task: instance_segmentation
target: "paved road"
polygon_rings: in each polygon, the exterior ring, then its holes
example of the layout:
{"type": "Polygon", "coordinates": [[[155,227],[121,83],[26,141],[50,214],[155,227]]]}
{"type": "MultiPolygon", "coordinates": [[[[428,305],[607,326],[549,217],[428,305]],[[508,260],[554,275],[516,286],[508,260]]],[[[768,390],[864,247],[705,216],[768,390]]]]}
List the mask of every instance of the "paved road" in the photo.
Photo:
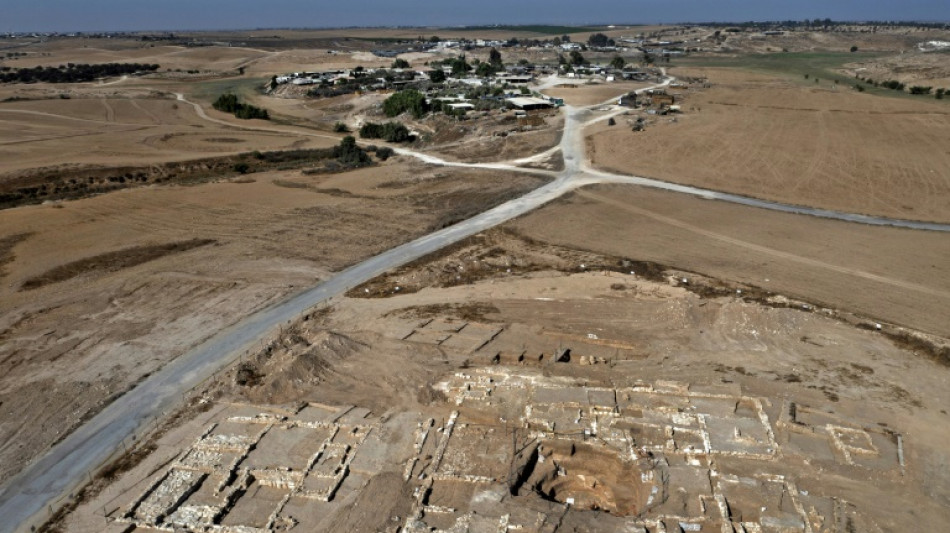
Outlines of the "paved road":
{"type": "MultiPolygon", "coordinates": [[[[218,334],[206,342],[163,367],[69,435],[48,453],[6,484],[0,494],[0,532],[16,531],[19,523],[26,531],[31,517],[44,515],[49,502],[72,490],[117,450],[123,448],[123,442],[147,423],[176,405],[185,393],[229,364],[279,325],[295,319],[318,304],[387,271],[528,212],[560,196],[575,186],[567,172],[546,185],[470,219],[404,244],[340,272],[328,280],[281,303],[258,312],[218,334]]],[[[567,118],[572,129],[577,127],[572,118],[567,118]]]]}
{"type": "MultiPolygon", "coordinates": [[[[46,513],[48,503],[73,490],[142,427],[176,405],[184,394],[229,364],[279,325],[295,319],[316,305],[378,275],[535,209],[578,187],[595,183],[629,183],[767,209],[863,223],[950,232],[950,225],[902,221],[787,205],[644,178],[618,175],[592,170],[587,161],[582,132],[584,125],[622,111],[615,110],[599,111],[566,107],[564,133],[559,147],[565,159],[565,170],[557,174],[556,179],[544,186],[472,218],[397,247],[345,270],[315,287],[298,294],[283,302],[255,313],[166,365],[72,433],[41,458],[5,484],[0,493],[0,532],[26,530],[46,513]]],[[[467,164],[447,162],[433,156],[400,149],[401,154],[417,157],[429,163],[453,166],[540,172],[504,163],[467,164]]],[[[233,126],[207,116],[199,105],[193,104],[202,118],[233,126]]],[[[181,94],[178,99],[187,102],[181,94]]]]}

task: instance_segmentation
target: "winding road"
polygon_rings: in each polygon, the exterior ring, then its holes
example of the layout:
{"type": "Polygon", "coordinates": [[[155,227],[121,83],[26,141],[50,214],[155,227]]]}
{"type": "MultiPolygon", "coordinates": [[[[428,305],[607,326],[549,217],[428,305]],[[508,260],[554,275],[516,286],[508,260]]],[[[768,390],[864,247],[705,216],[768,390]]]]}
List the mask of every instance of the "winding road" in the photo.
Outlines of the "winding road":
{"type": "MultiPolygon", "coordinates": [[[[467,220],[404,244],[344,270],[320,284],[241,320],[170,363],[141,382],[55,446],[44,456],[28,466],[17,476],[7,481],[0,491],[0,532],[27,531],[47,517],[51,504],[83,483],[87,477],[122,449],[127,441],[162,414],[178,405],[183,395],[230,364],[280,325],[297,318],[315,306],[383,273],[533,210],[579,187],[597,183],[632,184],[765,209],[860,223],[947,232],[950,225],[888,219],[777,203],[651,179],[613,174],[592,169],[586,155],[583,133],[584,126],[624,111],[620,108],[602,105],[583,108],[564,107],[565,125],[559,148],[564,158],[564,171],[557,172],[519,167],[522,163],[538,160],[553,154],[553,149],[538,155],[514,161],[494,163],[463,163],[447,161],[432,155],[399,148],[398,153],[435,165],[478,168],[547,174],[555,179],[543,186],[467,220]]],[[[178,100],[192,105],[200,118],[232,127],[322,137],[332,136],[292,129],[236,126],[232,123],[209,117],[199,105],[178,94],[178,100]]],[[[660,86],[669,84],[672,78],[667,78],[660,86]]],[[[547,79],[545,86],[554,85],[547,79]]]]}

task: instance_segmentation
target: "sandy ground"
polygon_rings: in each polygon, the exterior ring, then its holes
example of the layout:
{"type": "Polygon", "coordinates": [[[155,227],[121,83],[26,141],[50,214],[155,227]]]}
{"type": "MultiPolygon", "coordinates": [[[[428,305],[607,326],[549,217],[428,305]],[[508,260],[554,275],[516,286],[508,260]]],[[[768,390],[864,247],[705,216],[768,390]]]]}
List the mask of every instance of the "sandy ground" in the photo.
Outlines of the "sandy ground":
{"type": "Polygon", "coordinates": [[[566,104],[577,106],[588,106],[607,102],[616,104],[616,98],[620,95],[644,88],[653,84],[649,83],[615,82],[611,83],[589,83],[585,80],[578,79],[575,87],[570,87],[573,83],[569,78],[565,78],[561,84],[544,91],[547,95],[558,98],[563,98],[566,104]]]}
{"type": "MultiPolygon", "coordinates": [[[[486,372],[528,374],[534,382],[615,386],[646,383],[689,384],[691,390],[739,390],[765,399],[765,413],[774,424],[787,402],[795,402],[803,419],[807,413],[900,433],[906,456],[906,471],[899,473],[893,457],[891,469],[841,467],[827,458],[802,461],[789,455],[744,466],[726,457],[716,458],[717,469],[750,477],[767,473],[787,476],[807,495],[842,498],[855,507],[856,521],[847,528],[826,518],[831,531],[888,531],[910,522],[933,528],[947,519],[950,459],[945,449],[948,394],[945,386],[950,370],[898,347],[876,332],[862,330],[824,316],[793,309],[776,309],[730,297],[703,298],[685,289],[618,272],[577,272],[577,262],[611,264],[616,258],[524,240],[497,230],[469,240],[451,251],[379,280],[378,284],[411,283],[416,292],[383,298],[347,299],[292,328],[273,346],[246,360],[240,385],[233,371],[199,393],[210,409],[152,442],[158,450],[64,521],[68,531],[95,531],[107,524],[99,510],[119,516],[148,485],[149,477],[194,441],[230,405],[300,405],[304,402],[365,407],[386,422],[416,411],[435,418],[440,434],[449,409],[463,411],[460,430],[516,427],[519,413],[507,411],[505,401],[460,407],[432,387],[443,380],[486,372]],[[477,281],[445,287],[446,272],[478,270],[477,281]],[[455,332],[464,330],[500,331],[478,349],[480,339],[455,332]],[[550,363],[556,349],[571,348],[571,363],[550,363]],[[577,364],[579,355],[606,361],[596,365],[577,364]],[[503,357],[498,366],[491,365],[494,353],[503,357]]],[[[406,462],[386,463],[378,446],[369,452],[378,471],[359,471],[353,494],[326,508],[322,531],[343,518],[368,517],[381,507],[399,523],[406,514],[391,502],[412,492],[417,480],[389,483],[386,491],[378,491],[381,480],[402,473],[406,462]]],[[[472,455],[452,457],[469,472],[484,475],[506,466],[505,449],[512,445],[506,431],[500,444],[493,440],[457,441],[472,455]],[[501,455],[501,463],[485,459],[501,455]]],[[[563,527],[594,531],[612,531],[611,515],[554,506],[542,512],[563,527]]],[[[383,441],[395,447],[410,440],[415,424],[377,426],[383,441]]],[[[510,504],[527,511],[538,507],[521,493],[510,504]]],[[[596,478],[610,485],[607,472],[596,478]]],[[[304,511],[297,507],[293,514],[302,519],[304,511]]],[[[470,496],[456,501],[467,507],[470,496]]]]}
{"type": "MultiPolygon", "coordinates": [[[[570,376],[603,379],[681,379],[706,385],[732,381],[779,404],[784,397],[908,434],[909,475],[882,492],[863,489],[881,483],[870,474],[834,479],[813,475],[807,486],[847,495],[887,530],[909,522],[936,529],[949,503],[946,367],[897,347],[879,332],[863,331],[817,313],[771,308],[729,297],[712,299],[629,275],[563,274],[619,257],[670,264],[677,275],[696,272],[944,337],[950,336],[949,242],[942,235],[840,223],[768,212],[625,186],[590,187],[505,226],[517,236],[494,232],[476,247],[452,249],[446,257],[394,273],[373,286],[392,295],[397,284],[407,288],[399,298],[349,299],[304,326],[304,341],[288,339],[280,353],[262,352],[251,361],[262,375],[260,385],[238,386],[231,379],[206,392],[208,398],[267,404],[314,401],[366,406],[378,413],[440,407],[431,384],[459,369],[486,364],[486,356],[423,343],[405,343],[396,333],[409,320],[437,317],[511,325],[504,346],[550,352],[565,343],[605,357],[625,356],[620,369],[568,370],[570,376]],[[614,344],[589,343],[591,333],[614,344]],[[469,278],[475,258],[485,266],[469,278]]],[[[539,184],[537,179],[491,172],[428,168],[397,159],[377,168],[320,177],[281,171],[190,187],[143,187],[61,204],[24,207],[0,213],[0,482],[131,385],[222,327],[359,260],[475,213],[539,184]],[[25,281],[80,259],[194,239],[211,239],[212,243],[119,270],[102,267],[31,291],[20,290],[25,281]]],[[[676,124],[664,117],[633,134],[620,116],[617,127],[598,126],[592,137],[593,160],[605,168],[784,201],[906,218],[948,221],[947,153],[939,141],[950,133],[945,106],[806,87],[751,74],[695,69],[688,75],[709,75],[713,88],[689,93],[676,124]]],[[[193,85],[169,80],[126,80],[84,92],[105,97],[0,103],[0,173],[64,164],[124,164],[333,143],[286,132],[250,132],[199,118],[189,106],[143,92],[154,86],[206,103],[224,88],[247,88],[254,79],[232,78],[193,85]]],[[[362,43],[347,54],[329,54],[323,49],[281,51],[102,44],[77,51],[61,45],[10,64],[135,60],[161,63],[163,68],[200,68],[222,73],[244,65],[254,75],[374,62],[362,43]]],[[[295,126],[351,117],[371,99],[310,103],[253,96],[295,126]]],[[[398,509],[408,497],[389,476],[372,485],[361,506],[380,498],[398,509]]],[[[612,98],[619,84],[557,90],[580,104],[612,98]]],[[[384,528],[362,507],[333,523],[384,528]]],[[[70,531],[102,531],[102,517],[77,512],[70,531]]],[[[101,493],[110,501],[141,480],[133,477],[101,493]]],[[[535,142],[499,149],[496,139],[489,150],[522,154],[535,142]]],[[[537,147],[557,141],[553,128],[537,134],[537,147]]],[[[159,453],[142,464],[151,470],[170,456],[159,453]]],[[[195,439],[184,430],[170,446],[195,439]]],[[[16,88],[0,87],[0,97],[15,95],[16,88]]],[[[207,109],[214,120],[234,120],[207,109]]],[[[474,155],[460,145],[458,158],[474,155]]],[[[280,38],[306,38],[287,31],[280,38]]]]}
{"type": "Polygon", "coordinates": [[[950,243],[943,234],[873,227],[770,212],[628,186],[589,187],[512,223],[513,229],[538,240],[666,264],[718,278],[734,280],[838,309],[846,310],[944,336],[949,336],[950,272],[944,258],[950,254],[950,243]]]}
{"type": "MultiPolygon", "coordinates": [[[[259,150],[274,150],[331,146],[334,140],[274,132],[251,132],[201,120],[189,105],[169,99],[115,97],[99,98],[13,102],[0,104],[0,175],[32,168],[63,165],[87,165],[120,166],[176,161],[259,150]]],[[[241,126],[266,126],[265,121],[248,121],[241,126]]]]}
{"type": "Polygon", "coordinates": [[[945,169],[950,168],[950,156],[940,140],[950,136],[950,108],[931,99],[918,101],[864,95],[848,89],[811,88],[767,76],[724,70],[707,69],[679,72],[675,74],[708,76],[713,88],[691,92],[681,103],[685,114],[674,117],[648,117],[646,132],[634,132],[621,121],[616,128],[602,125],[591,132],[591,153],[594,163],[602,168],[795,204],[915,220],[950,221],[950,178],[945,169]]]}
{"type": "Polygon", "coordinates": [[[0,282],[0,365],[4,370],[0,385],[0,480],[4,479],[113,397],[213,332],[299,288],[313,286],[331,272],[463,218],[540,184],[539,178],[493,172],[431,170],[413,163],[391,162],[383,166],[338,175],[304,176],[297,172],[254,174],[249,182],[222,182],[189,187],[145,187],[62,204],[25,207],[0,211],[0,242],[15,243],[2,250],[5,275],[0,282]],[[60,265],[138,246],[177,242],[196,238],[211,239],[216,243],[117,271],[103,267],[62,282],[27,291],[20,289],[25,281],[60,265]]]}

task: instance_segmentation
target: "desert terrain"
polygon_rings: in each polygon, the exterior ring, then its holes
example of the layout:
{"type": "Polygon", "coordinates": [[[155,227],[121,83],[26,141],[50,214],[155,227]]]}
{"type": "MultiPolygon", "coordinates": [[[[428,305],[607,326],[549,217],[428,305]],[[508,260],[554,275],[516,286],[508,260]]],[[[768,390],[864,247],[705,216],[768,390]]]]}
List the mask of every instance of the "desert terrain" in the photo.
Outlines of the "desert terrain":
{"type": "MultiPolygon", "coordinates": [[[[134,62],[161,64],[156,72],[81,83],[0,83],[0,194],[29,190],[0,212],[0,488],[109,406],[122,406],[134,388],[223,333],[385,252],[555,184],[564,195],[522,216],[375,278],[278,327],[193,390],[181,390],[175,406],[136,430],[101,468],[86,475],[27,525],[50,531],[774,531],[899,531],[908,525],[936,531],[949,517],[947,380],[950,376],[950,245],[945,232],[883,227],[786,213],[623,183],[622,176],[640,176],[776,202],[905,220],[950,224],[950,155],[940,140],[950,135],[946,100],[850,88],[857,68],[896,69],[902,49],[946,34],[930,30],[790,34],[768,44],[739,32],[701,53],[650,68],[657,81],[633,83],[537,74],[527,93],[563,99],[567,107],[520,115],[492,102],[464,115],[386,116],[382,110],[392,88],[316,98],[300,87],[268,88],[272,76],[299,71],[389,67],[393,59],[372,52],[421,36],[546,39],[556,35],[523,29],[413,29],[190,33],[175,44],[134,39],[57,39],[16,47],[25,53],[0,63],[15,68],[73,63],[134,62]],[[327,156],[366,122],[404,122],[414,135],[406,144],[361,138],[369,156],[362,168],[341,168],[327,156]],[[675,95],[679,114],[657,105],[621,108],[618,97],[650,87],[675,95]],[[271,120],[242,120],[211,105],[224,92],[268,111],[271,120]],[[399,149],[392,157],[379,157],[378,147],[399,149]],[[773,52],[790,49],[789,63],[773,52]]],[[[713,27],[601,27],[611,37],[687,38],[713,43],[713,27]]],[[[557,68],[556,49],[503,48],[503,59],[557,68]]],[[[415,68],[457,55],[458,50],[400,53],[415,68]]],[[[923,54],[905,80],[941,79],[923,54]]],[[[604,65],[615,53],[584,52],[604,65]]],[[[468,57],[488,61],[487,49],[475,48],[468,57]]],[[[591,31],[564,32],[583,43],[591,31]]]]}
{"type": "Polygon", "coordinates": [[[496,530],[499,523],[530,531],[631,529],[643,531],[694,523],[697,531],[775,526],[822,531],[887,531],[911,520],[925,528],[946,521],[947,457],[942,448],[947,415],[944,365],[898,347],[878,332],[863,330],[823,314],[751,301],[740,295],[700,296],[722,280],[691,278],[689,286],[676,286],[682,272],[527,239],[508,229],[481,234],[453,248],[352,291],[350,298],[289,327],[287,333],[195,393],[193,421],[158,434],[146,447],[155,451],[124,473],[61,523],[69,532],[156,526],[201,530],[207,524],[280,530],[496,530]]]}
{"type": "Polygon", "coordinates": [[[127,190],[67,203],[0,211],[5,242],[2,287],[2,361],[6,371],[1,390],[3,476],[10,475],[106,402],[216,330],[295,291],[319,282],[332,272],[535,187],[542,179],[476,171],[437,172],[406,162],[329,177],[300,176],[299,172],[256,174],[252,180],[234,180],[198,185],[127,190]],[[143,265],[123,259],[153,245],[185,242],[201,239],[204,245],[161,255],[143,265]],[[43,282],[46,273],[72,264],[72,271],[43,282]]]}
{"type": "Polygon", "coordinates": [[[940,140],[950,135],[950,107],[932,98],[920,101],[860,94],[843,84],[811,82],[733,69],[689,69],[671,71],[678,76],[708,79],[709,89],[681,91],[684,115],[672,117],[649,117],[646,131],[636,132],[629,127],[601,126],[591,133],[591,158],[597,166],[613,171],[662,179],[788,203],[906,219],[950,221],[946,206],[950,201],[950,184],[945,169],[950,168],[950,156],[940,140]]]}

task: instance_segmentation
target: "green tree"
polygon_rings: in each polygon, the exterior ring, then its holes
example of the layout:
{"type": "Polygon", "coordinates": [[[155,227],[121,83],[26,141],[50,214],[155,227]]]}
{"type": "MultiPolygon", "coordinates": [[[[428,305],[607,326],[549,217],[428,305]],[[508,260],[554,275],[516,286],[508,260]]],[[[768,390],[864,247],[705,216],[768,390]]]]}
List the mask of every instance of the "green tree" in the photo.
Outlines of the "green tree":
{"type": "Polygon", "coordinates": [[[569,56],[570,54],[570,62],[572,65],[579,66],[586,64],[587,62],[583,56],[580,52],[576,50],[571,50],[569,56]]]}
{"type": "Polygon", "coordinates": [[[391,68],[396,69],[406,69],[410,68],[410,63],[404,59],[398,58],[392,63],[391,68]]]}
{"type": "Polygon", "coordinates": [[[609,38],[605,34],[601,33],[596,33],[589,36],[588,41],[588,45],[592,47],[604,47],[608,46],[609,38]]]}
{"type": "Polygon", "coordinates": [[[615,69],[620,70],[624,68],[627,62],[620,56],[616,56],[610,61],[610,66],[615,69]]]}
{"type": "Polygon", "coordinates": [[[364,166],[372,162],[367,153],[357,145],[356,140],[353,136],[348,135],[343,138],[338,146],[334,147],[334,154],[337,160],[343,165],[347,167],[353,167],[364,166]]]}
{"type": "Polygon", "coordinates": [[[464,53],[451,61],[451,70],[452,76],[460,78],[460,77],[464,76],[467,72],[471,71],[473,67],[467,62],[464,53]]]}
{"type": "Polygon", "coordinates": [[[430,72],[429,76],[431,81],[435,83],[442,83],[446,81],[446,75],[444,71],[440,68],[436,68],[436,69],[430,72]]]}
{"type": "Polygon", "coordinates": [[[386,115],[390,117],[394,117],[408,111],[417,119],[422,118],[429,110],[426,100],[425,95],[414,89],[406,89],[393,94],[383,102],[383,110],[386,115]]]}
{"type": "Polygon", "coordinates": [[[851,46],[850,51],[852,53],[857,52],[859,48],[857,47],[859,46],[851,46]]]}
{"type": "Polygon", "coordinates": [[[476,76],[483,78],[491,76],[496,72],[492,64],[488,63],[479,63],[475,70],[476,76]]]}
{"type": "Polygon", "coordinates": [[[500,69],[503,68],[502,58],[501,54],[498,50],[493,47],[489,53],[489,62],[492,67],[496,69],[500,69]]]}

